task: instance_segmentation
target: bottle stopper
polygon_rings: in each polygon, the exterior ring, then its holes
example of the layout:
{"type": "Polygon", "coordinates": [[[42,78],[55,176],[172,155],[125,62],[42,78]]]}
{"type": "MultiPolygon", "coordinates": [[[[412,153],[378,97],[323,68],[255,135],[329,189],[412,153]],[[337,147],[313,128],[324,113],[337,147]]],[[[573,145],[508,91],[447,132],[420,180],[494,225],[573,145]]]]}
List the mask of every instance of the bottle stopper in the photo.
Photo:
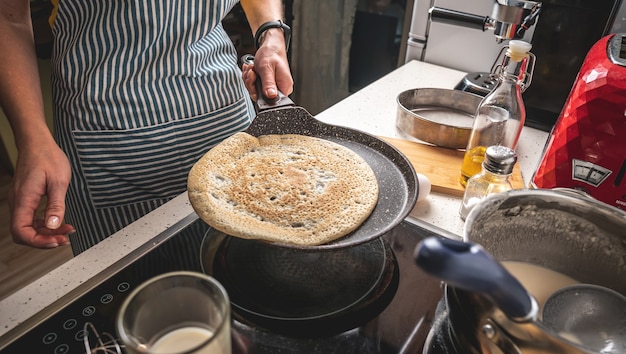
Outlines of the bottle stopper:
{"type": "Polygon", "coordinates": [[[507,52],[512,61],[519,62],[523,60],[531,49],[533,47],[530,43],[520,40],[511,40],[508,45],[507,52]]]}

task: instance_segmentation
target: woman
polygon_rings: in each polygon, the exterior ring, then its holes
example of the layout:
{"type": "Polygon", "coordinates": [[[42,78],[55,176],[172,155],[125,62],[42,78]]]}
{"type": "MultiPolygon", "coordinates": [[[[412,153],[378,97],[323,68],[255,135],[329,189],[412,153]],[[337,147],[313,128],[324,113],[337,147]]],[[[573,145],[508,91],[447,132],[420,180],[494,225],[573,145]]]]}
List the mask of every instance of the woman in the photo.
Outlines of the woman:
{"type": "Polygon", "coordinates": [[[41,248],[51,248],[70,243],[76,255],[184,191],[188,170],[202,154],[228,136],[247,127],[254,113],[246,87],[253,96],[256,73],[262,78],[264,95],[275,98],[277,89],[288,94],[292,92],[293,83],[286,57],[286,39],[281,26],[261,26],[283,18],[281,0],[240,1],[254,34],[260,26],[254,70],[244,66],[245,85],[237,64],[236,52],[220,22],[238,1],[177,0],[56,0],[51,23],[54,36],[52,63],[52,83],[55,128],[54,138],[46,126],[34,47],[28,0],[0,0],[0,47],[5,49],[0,59],[0,101],[13,129],[18,149],[18,159],[9,199],[12,235],[15,242],[41,248]],[[35,220],[35,212],[43,196],[47,196],[44,218],[35,220]]]}

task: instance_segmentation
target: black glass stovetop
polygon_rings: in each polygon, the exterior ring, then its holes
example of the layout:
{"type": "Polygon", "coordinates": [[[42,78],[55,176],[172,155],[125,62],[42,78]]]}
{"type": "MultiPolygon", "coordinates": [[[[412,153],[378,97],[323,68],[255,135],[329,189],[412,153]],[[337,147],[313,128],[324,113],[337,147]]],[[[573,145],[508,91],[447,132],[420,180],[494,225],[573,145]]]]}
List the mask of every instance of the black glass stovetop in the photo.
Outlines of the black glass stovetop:
{"type": "MultiPolygon", "coordinates": [[[[441,282],[427,275],[416,266],[413,260],[414,249],[421,240],[429,236],[439,236],[436,230],[426,225],[419,226],[412,222],[404,221],[381,238],[393,255],[396,274],[383,307],[373,308],[368,318],[367,312],[360,312],[359,323],[338,333],[316,332],[315,326],[302,328],[311,332],[297,333],[285,333],[262,327],[237,316],[237,308],[233,307],[233,323],[232,327],[233,353],[422,353],[429,345],[428,353],[449,352],[424,342],[433,337],[432,330],[437,321],[435,317],[443,292],[441,282]]],[[[136,287],[144,281],[159,274],[179,270],[204,272],[201,253],[204,238],[210,228],[199,219],[193,218],[190,222],[168,238],[161,241],[139,258],[85,291],[38,324],[19,333],[19,337],[1,350],[1,354],[26,353],[49,354],[86,353],[116,353],[114,320],[118,309],[125,298],[136,287]]]]}

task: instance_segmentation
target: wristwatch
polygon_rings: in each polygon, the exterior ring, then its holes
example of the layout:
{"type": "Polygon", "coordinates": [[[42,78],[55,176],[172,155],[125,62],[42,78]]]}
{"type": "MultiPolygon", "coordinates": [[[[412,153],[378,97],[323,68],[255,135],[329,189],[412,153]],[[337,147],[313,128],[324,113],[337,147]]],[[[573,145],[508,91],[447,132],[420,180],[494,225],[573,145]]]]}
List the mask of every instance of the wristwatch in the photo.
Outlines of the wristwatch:
{"type": "Polygon", "coordinates": [[[283,30],[286,47],[289,50],[289,46],[291,37],[291,28],[281,20],[277,20],[275,21],[269,21],[262,24],[257,30],[255,34],[254,38],[256,49],[258,49],[265,33],[268,29],[275,28],[279,28],[283,30]]]}

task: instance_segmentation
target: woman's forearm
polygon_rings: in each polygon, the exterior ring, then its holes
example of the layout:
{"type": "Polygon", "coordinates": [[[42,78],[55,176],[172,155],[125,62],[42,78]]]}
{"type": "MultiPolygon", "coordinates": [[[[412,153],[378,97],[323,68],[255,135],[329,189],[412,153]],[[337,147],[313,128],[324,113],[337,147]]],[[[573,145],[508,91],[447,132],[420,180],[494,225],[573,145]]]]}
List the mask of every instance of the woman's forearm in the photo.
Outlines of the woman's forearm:
{"type": "Polygon", "coordinates": [[[47,141],[51,141],[51,135],[45,121],[45,114],[34,44],[33,33],[30,14],[30,3],[26,0],[0,0],[0,48],[4,49],[0,57],[0,103],[13,129],[18,150],[31,146],[35,142],[41,143],[47,141]]]}
{"type": "Polygon", "coordinates": [[[278,0],[267,0],[263,1],[255,0],[240,0],[240,2],[248,20],[253,34],[255,34],[258,28],[264,23],[270,21],[283,20],[283,8],[282,1],[278,0]]]}

